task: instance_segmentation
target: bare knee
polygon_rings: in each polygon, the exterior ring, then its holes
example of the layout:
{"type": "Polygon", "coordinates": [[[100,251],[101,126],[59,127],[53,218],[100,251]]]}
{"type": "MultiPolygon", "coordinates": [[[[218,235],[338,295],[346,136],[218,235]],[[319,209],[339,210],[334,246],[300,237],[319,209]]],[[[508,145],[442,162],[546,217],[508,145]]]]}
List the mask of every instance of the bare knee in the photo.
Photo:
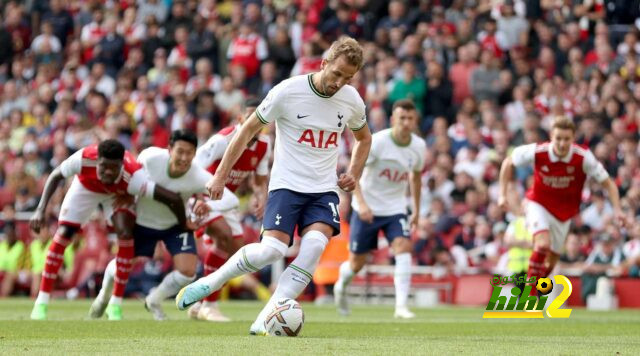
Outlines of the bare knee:
{"type": "Polygon", "coordinates": [[[411,253],[412,251],[412,243],[410,239],[405,237],[396,237],[393,241],[391,245],[391,246],[393,250],[396,255],[404,253],[411,253]]]}
{"type": "Polygon", "coordinates": [[[368,254],[350,254],[349,259],[350,264],[351,268],[354,273],[358,273],[364,266],[365,265],[368,254]]]}
{"type": "Polygon", "coordinates": [[[548,231],[544,231],[534,235],[534,248],[537,250],[549,250],[550,248],[550,235],[548,231]]]}
{"type": "Polygon", "coordinates": [[[196,273],[197,263],[197,256],[194,254],[190,254],[182,253],[174,256],[173,261],[175,270],[176,270],[183,275],[189,277],[195,277],[196,273]]]}

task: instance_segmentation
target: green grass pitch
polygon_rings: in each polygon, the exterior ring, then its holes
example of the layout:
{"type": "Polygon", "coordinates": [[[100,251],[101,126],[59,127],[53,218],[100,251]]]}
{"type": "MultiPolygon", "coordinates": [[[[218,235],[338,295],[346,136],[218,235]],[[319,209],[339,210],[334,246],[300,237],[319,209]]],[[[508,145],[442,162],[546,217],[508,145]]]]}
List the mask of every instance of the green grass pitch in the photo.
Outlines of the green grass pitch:
{"type": "Polygon", "coordinates": [[[26,299],[0,299],[0,355],[32,354],[51,355],[90,354],[247,355],[295,355],[360,354],[364,355],[487,354],[560,354],[564,355],[605,354],[635,355],[640,351],[640,310],[624,310],[613,312],[594,312],[574,308],[570,319],[482,320],[482,308],[445,307],[434,309],[416,309],[417,319],[409,321],[400,321],[392,319],[392,308],[387,306],[356,306],[351,317],[339,317],[333,307],[302,304],[307,320],[299,338],[253,337],[248,335],[248,327],[262,306],[256,302],[222,302],[221,309],[235,321],[222,324],[187,320],[185,313],[177,311],[169,301],[165,305],[170,321],[154,322],[139,302],[131,300],[125,302],[123,309],[126,320],[121,322],[95,321],[86,319],[90,301],[53,301],[49,313],[49,321],[39,322],[28,320],[33,301],[26,299]]]}

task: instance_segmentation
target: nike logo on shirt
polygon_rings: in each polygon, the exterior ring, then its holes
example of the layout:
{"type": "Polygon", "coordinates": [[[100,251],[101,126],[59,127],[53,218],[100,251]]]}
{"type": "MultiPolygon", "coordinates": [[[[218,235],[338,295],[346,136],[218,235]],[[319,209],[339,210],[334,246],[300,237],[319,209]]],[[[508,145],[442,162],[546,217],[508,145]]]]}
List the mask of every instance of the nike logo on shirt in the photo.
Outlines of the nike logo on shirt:
{"type": "Polygon", "coordinates": [[[311,115],[307,115],[301,116],[299,113],[297,116],[297,119],[301,119],[309,116],[311,115]]]}

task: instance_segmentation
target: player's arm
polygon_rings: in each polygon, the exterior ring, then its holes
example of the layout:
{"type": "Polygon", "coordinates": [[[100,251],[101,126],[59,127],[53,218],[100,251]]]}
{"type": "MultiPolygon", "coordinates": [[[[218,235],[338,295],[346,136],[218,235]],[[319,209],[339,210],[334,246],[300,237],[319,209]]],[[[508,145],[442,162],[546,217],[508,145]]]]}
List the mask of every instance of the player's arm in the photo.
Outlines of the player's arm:
{"type": "Polygon", "coordinates": [[[614,211],[614,217],[617,223],[621,226],[626,226],[626,219],[624,213],[621,208],[619,190],[613,179],[609,177],[601,183],[603,187],[607,190],[609,199],[613,207],[614,211]]]}
{"type": "Polygon", "coordinates": [[[39,233],[41,228],[44,224],[46,208],[53,194],[62,181],[65,179],[59,167],[56,167],[48,177],[45,184],[43,193],[38,205],[33,215],[30,220],[30,227],[34,232],[39,233]]]}
{"type": "Polygon", "coordinates": [[[354,136],[356,140],[348,171],[340,176],[338,182],[338,186],[345,191],[352,191],[356,188],[356,184],[359,180],[362,174],[372,143],[372,137],[367,124],[365,123],[360,129],[353,131],[354,136]]]}
{"type": "Polygon", "coordinates": [[[353,197],[356,201],[358,205],[358,214],[360,219],[368,223],[373,223],[373,214],[370,207],[366,202],[362,193],[361,187],[359,181],[356,181],[355,187],[353,191],[353,197]]]}
{"type": "Polygon", "coordinates": [[[529,165],[534,162],[535,154],[536,144],[529,144],[527,145],[520,146],[513,150],[512,154],[506,157],[501,166],[499,177],[499,194],[498,205],[505,210],[508,209],[508,203],[507,194],[509,185],[513,178],[514,167],[519,166],[529,165]]]}
{"type": "Polygon", "coordinates": [[[192,229],[193,226],[188,225],[188,221],[186,217],[186,212],[185,205],[181,197],[178,193],[171,191],[159,185],[155,185],[153,192],[153,199],[162,203],[166,205],[173,213],[176,217],[179,225],[186,229],[192,229]]]}
{"type": "Polygon", "coordinates": [[[626,226],[626,218],[621,208],[619,191],[617,186],[604,167],[595,157],[591,151],[587,151],[583,161],[583,171],[588,177],[592,178],[602,185],[603,188],[607,190],[608,196],[614,210],[614,218],[616,223],[620,226],[626,226]]]}
{"type": "Polygon", "coordinates": [[[51,173],[46,180],[42,195],[37,208],[30,220],[30,227],[38,234],[45,221],[45,211],[51,197],[62,180],[80,173],[82,168],[82,159],[83,149],[80,149],[66,159],[57,167],[51,173]]]}
{"type": "Polygon", "coordinates": [[[252,187],[254,194],[254,198],[255,204],[253,208],[255,214],[257,218],[262,218],[266,201],[267,194],[268,188],[268,175],[263,175],[255,174],[253,178],[253,183],[252,187]]]}
{"type": "Polygon", "coordinates": [[[244,123],[237,134],[233,137],[226,150],[213,178],[207,183],[207,189],[212,199],[216,200],[221,198],[223,193],[225,182],[233,166],[237,161],[247,146],[248,142],[262,129],[265,124],[259,119],[254,111],[244,123]]]}
{"type": "Polygon", "coordinates": [[[417,229],[420,213],[420,204],[422,183],[421,176],[422,171],[413,171],[411,174],[411,181],[410,188],[412,199],[414,209],[410,218],[410,226],[412,230],[417,229]]]}

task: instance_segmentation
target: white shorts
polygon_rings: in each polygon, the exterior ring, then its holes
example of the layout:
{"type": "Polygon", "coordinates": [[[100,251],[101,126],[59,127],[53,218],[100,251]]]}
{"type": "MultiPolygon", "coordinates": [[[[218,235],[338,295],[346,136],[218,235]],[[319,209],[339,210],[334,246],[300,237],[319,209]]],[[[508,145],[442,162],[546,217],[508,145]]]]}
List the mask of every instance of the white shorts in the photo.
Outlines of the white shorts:
{"type": "MultiPolygon", "coordinates": [[[[113,204],[115,197],[113,194],[105,194],[93,192],[84,187],[77,177],[74,177],[71,185],[66,193],[61,206],[61,210],[58,219],[60,226],[62,224],[79,228],[86,223],[97,208],[101,204],[103,208],[104,215],[109,225],[111,225],[111,217],[113,213],[113,204]]],[[[130,208],[121,208],[117,210],[125,210],[130,211],[135,215],[130,208]]]]}
{"type": "Polygon", "coordinates": [[[552,251],[557,254],[562,254],[566,239],[569,232],[571,220],[560,221],[541,205],[534,201],[528,200],[526,203],[525,211],[526,217],[526,226],[530,233],[534,236],[539,233],[544,231],[548,231],[550,236],[550,247],[552,251]]]}
{"type": "Polygon", "coordinates": [[[233,237],[239,237],[244,235],[244,230],[241,223],[240,218],[240,212],[236,209],[229,209],[231,210],[219,211],[212,211],[205,217],[203,221],[202,226],[206,226],[212,222],[219,219],[223,218],[230,227],[232,232],[233,237]]]}

